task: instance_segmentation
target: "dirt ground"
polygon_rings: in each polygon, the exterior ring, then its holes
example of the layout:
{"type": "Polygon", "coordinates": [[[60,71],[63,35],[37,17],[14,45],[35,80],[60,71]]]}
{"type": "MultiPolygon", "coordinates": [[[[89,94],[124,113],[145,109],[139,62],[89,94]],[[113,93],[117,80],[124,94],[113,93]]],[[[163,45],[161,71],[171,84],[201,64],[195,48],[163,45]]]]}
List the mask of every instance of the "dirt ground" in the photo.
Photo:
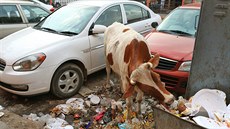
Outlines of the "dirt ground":
{"type": "MultiPolygon", "coordinates": [[[[0,129],[27,129],[31,128],[36,129],[43,128],[39,124],[30,120],[25,120],[27,119],[22,118],[22,115],[29,115],[30,113],[39,114],[48,114],[52,108],[54,108],[56,105],[65,103],[67,99],[59,100],[55,98],[50,94],[48,93],[40,95],[32,96],[26,96],[28,97],[22,96],[18,96],[4,91],[0,89],[0,106],[4,107],[3,113],[4,112],[5,114],[1,117],[0,118],[0,129]]],[[[101,71],[95,73],[89,76],[87,81],[84,85],[84,88],[85,86],[87,91],[87,89],[94,90],[97,88],[101,87],[105,84],[106,78],[106,74],[105,70],[101,70],[101,71]]],[[[79,93],[72,97],[82,97],[79,93]]]]}

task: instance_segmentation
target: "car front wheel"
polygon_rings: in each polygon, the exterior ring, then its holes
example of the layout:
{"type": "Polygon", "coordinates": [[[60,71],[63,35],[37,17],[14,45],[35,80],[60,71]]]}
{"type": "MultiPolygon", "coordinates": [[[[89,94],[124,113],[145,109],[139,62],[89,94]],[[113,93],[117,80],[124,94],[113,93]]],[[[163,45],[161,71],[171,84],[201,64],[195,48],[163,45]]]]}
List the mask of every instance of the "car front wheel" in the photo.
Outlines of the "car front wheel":
{"type": "Polygon", "coordinates": [[[84,76],[83,78],[83,73],[80,67],[79,68],[76,64],[70,63],[66,63],[68,64],[65,64],[59,68],[57,70],[54,74],[51,84],[51,93],[55,96],[59,98],[67,98],[72,96],[76,94],[80,89],[83,84],[84,76]]]}

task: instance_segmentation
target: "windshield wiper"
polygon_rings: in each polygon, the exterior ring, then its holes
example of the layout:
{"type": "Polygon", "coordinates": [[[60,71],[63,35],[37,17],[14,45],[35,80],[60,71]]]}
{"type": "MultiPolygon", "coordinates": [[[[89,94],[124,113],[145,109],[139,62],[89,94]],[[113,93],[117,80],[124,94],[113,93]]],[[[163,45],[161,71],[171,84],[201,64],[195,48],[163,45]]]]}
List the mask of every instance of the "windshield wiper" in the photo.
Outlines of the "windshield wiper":
{"type": "Polygon", "coordinates": [[[160,32],[171,34],[172,34],[172,31],[170,30],[157,30],[160,32]]]}
{"type": "Polygon", "coordinates": [[[69,31],[64,31],[62,32],[58,32],[61,34],[69,35],[70,36],[74,35],[78,35],[78,33],[69,31]]]}
{"type": "Polygon", "coordinates": [[[181,36],[194,36],[192,34],[179,30],[157,30],[160,32],[171,34],[175,34],[175,33],[180,35],[181,36]]]}
{"type": "Polygon", "coordinates": [[[190,36],[194,36],[192,34],[179,30],[171,30],[169,31],[174,32],[180,34],[182,37],[183,35],[190,36]]]}
{"type": "Polygon", "coordinates": [[[42,30],[44,30],[57,33],[57,31],[50,28],[45,27],[41,27],[42,30]]]}

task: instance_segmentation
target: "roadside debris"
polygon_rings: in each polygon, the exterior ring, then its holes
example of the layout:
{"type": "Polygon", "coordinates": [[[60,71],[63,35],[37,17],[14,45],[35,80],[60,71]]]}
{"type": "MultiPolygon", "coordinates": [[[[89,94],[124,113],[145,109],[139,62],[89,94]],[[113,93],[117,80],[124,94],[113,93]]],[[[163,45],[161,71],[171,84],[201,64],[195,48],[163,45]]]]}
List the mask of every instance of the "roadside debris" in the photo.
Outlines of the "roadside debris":
{"type": "Polygon", "coordinates": [[[225,129],[230,128],[230,106],[227,107],[226,104],[225,100],[227,95],[223,92],[219,90],[213,89],[203,89],[199,91],[196,94],[188,100],[186,100],[182,97],[181,97],[170,106],[171,111],[169,111],[177,116],[195,123],[206,128],[212,128],[219,129],[217,128],[225,129]]]}
{"type": "MultiPolygon", "coordinates": [[[[114,89],[107,89],[102,93],[102,89],[98,89],[98,92],[93,93],[83,98],[71,98],[67,100],[65,104],[60,104],[56,106],[50,110],[50,114],[45,115],[41,113],[39,115],[33,114],[27,115],[23,115],[23,117],[31,120],[41,122],[44,126],[45,129],[54,129],[58,128],[63,129],[141,129],[139,128],[148,129],[153,129],[155,126],[153,114],[153,106],[160,108],[173,114],[181,118],[197,124],[206,128],[230,128],[230,106],[227,107],[225,101],[226,96],[224,92],[217,90],[204,89],[199,91],[192,97],[188,101],[181,96],[176,100],[167,108],[166,108],[153,98],[145,96],[145,97],[141,105],[141,115],[137,115],[134,111],[132,113],[131,120],[127,120],[126,116],[127,114],[125,100],[121,99],[121,96],[116,96],[116,98],[111,98],[110,92],[106,90],[109,90],[115,92],[114,89]]],[[[133,109],[136,105],[133,102],[133,109]]]]}

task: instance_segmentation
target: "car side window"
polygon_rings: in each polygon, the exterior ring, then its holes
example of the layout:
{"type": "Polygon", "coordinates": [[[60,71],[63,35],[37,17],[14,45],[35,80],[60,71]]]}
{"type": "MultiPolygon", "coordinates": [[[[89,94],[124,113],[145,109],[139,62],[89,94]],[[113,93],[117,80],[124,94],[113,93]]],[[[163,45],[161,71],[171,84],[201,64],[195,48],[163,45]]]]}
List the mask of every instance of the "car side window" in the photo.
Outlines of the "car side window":
{"type": "Polygon", "coordinates": [[[145,9],[139,6],[135,5],[125,4],[124,6],[127,18],[127,20],[128,24],[132,23],[146,19],[150,18],[150,13],[145,9]]]}
{"type": "Polygon", "coordinates": [[[17,9],[16,5],[0,5],[0,24],[10,24],[21,23],[23,22],[20,14],[19,13],[18,9],[17,9]]]}
{"type": "Polygon", "coordinates": [[[115,22],[118,22],[123,23],[122,18],[121,10],[119,5],[117,5],[112,7],[111,7],[104,11],[99,17],[95,23],[95,24],[104,25],[108,27],[110,25],[115,22]]]}
{"type": "Polygon", "coordinates": [[[31,5],[21,5],[23,11],[28,20],[29,23],[36,23],[40,21],[40,19],[49,15],[49,13],[43,9],[39,7],[31,5]]]}

